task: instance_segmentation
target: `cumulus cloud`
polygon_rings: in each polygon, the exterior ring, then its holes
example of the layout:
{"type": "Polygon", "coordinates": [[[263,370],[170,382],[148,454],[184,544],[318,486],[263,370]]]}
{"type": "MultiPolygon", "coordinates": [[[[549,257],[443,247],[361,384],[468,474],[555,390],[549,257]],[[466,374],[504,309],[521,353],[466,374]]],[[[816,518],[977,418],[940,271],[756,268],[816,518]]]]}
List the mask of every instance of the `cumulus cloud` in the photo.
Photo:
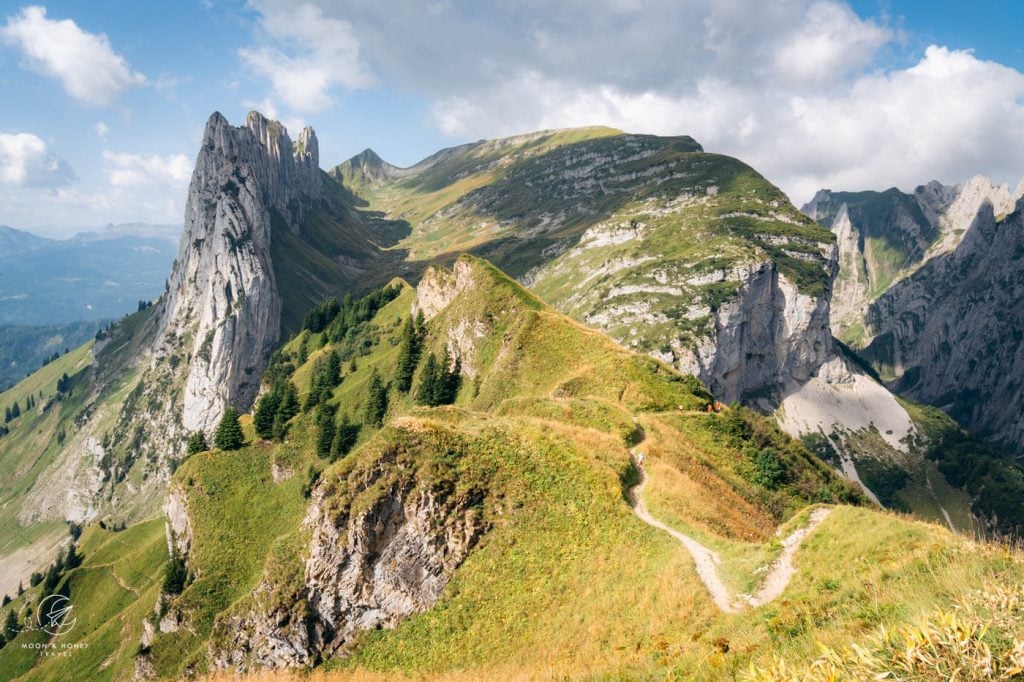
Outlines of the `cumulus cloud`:
{"type": "Polygon", "coordinates": [[[360,44],[350,22],[325,16],[320,8],[312,4],[302,4],[296,7],[258,2],[254,5],[261,14],[260,24],[264,39],[260,45],[240,50],[239,55],[245,64],[257,74],[270,80],[274,94],[295,111],[314,112],[324,110],[331,102],[330,88],[337,86],[352,89],[367,87],[374,81],[360,55],[360,44]]]}
{"type": "MultiPolygon", "coordinates": [[[[462,139],[499,136],[536,129],[601,124],[636,132],[694,135],[708,150],[734,155],[750,163],[800,203],[817,189],[910,188],[934,178],[953,183],[982,172],[1002,181],[1019,177],[1024,167],[1024,74],[966,52],[931,45],[923,54],[906,52],[904,34],[881,21],[862,18],[840,0],[564,0],[557,3],[511,2],[488,5],[452,0],[412,4],[397,0],[364,3],[351,0],[308,0],[300,12],[291,13],[287,0],[261,0],[255,6],[266,30],[283,19],[281,35],[302,36],[297,27],[314,17],[344,26],[338,44],[349,50],[343,60],[359,87],[367,85],[370,72],[389,86],[425,97],[433,121],[443,133],[462,139]]],[[[286,103],[325,105],[335,84],[313,72],[301,95],[283,97],[284,87],[274,91],[286,103]]]]}
{"type": "Polygon", "coordinates": [[[45,7],[29,6],[8,19],[6,26],[0,29],[0,38],[7,44],[17,47],[25,57],[29,67],[43,74],[59,79],[67,93],[79,101],[90,105],[101,106],[110,104],[125,90],[142,85],[147,81],[142,74],[131,70],[124,58],[113,50],[106,35],[84,32],[73,20],[54,20],[47,18],[45,7]]]}
{"type": "Polygon", "coordinates": [[[112,187],[131,187],[152,184],[181,184],[188,180],[192,171],[192,163],[188,157],[183,154],[173,154],[165,156],[155,155],[145,155],[117,152],[104,151],[102,155],[105,175],[112,187]]]}
{"type": "Polygon", "coordinates": [[[0,184],[19,187],[53,188],[68,184],[74,180],[74,173],[69,165],[50,151],[46,143],[36,135],[25,133],[8,134],[0,132],[0,184]]]}

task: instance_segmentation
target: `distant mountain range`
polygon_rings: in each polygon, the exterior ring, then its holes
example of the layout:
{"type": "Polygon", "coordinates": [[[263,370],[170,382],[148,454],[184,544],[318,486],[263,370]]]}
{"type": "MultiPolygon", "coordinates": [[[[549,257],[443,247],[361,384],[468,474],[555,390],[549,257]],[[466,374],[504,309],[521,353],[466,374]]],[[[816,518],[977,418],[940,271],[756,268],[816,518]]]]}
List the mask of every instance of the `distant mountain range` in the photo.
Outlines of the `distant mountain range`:
{"type": "Polygon", "coordinates": [[[0,325],[49,325],[117,318],[137,308],[138,301],[154,299],[162,290],[176,252],[178,227],[135,224],[110,225],[98,231],[86,232],[66,240],[54,240],[13,228],[0,226],[0,325]]]}

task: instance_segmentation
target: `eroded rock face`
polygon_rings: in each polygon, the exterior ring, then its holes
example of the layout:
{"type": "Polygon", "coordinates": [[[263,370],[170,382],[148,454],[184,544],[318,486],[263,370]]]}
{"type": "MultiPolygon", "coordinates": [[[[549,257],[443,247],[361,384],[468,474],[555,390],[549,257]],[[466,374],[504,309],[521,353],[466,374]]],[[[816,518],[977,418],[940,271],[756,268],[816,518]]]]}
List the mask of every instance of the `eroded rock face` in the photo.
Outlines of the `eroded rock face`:
{"type": "Polygon", "coordinates": [[[931,259],[951,252],[957,248],[984,205],[991,205],[994,215],[1001,216],[1012,211],[1015,202],[1024,192],[1024,182],[1012,193],[1006,185],[997,185],[987,178],[978,175],[962,185],[947,186],[934,181],[916,188],[910,195],[893,188],[884,192],[834,192],[822,189],[802,210],[831,230],[837,235],[840,265],[832,300],[832,328],[835,334],[859,346],[871,341],[871,329],[865,330],[869,305],[881,295],[895,282],[911,274],[931,259]]]}
{"type": "Polygon", "coordinates": [[[187,497],[184,491],[177,485],[172,485],[169,490],[163,506],[163,510],[166,520],[166,530],[169,553],[176,551],[181,557],[188,557],[192,546],[193,535],[191,523],[188,512],[187,497]]]}
{"type": "Polygon", "coordinates": [[[392,626],[411,615],[428,609],[437,601],[455,569],[466,557],[483,528],[468,499],[441,499],[430,491],[398,488],[380,496],[374,504],[357,515],[335,520],[326,511],[322,494],[314,499],[306,522],[313,534],[310,556],[306,566],[306,579],[311,607],[322,625],[325,644],[332,650],[343,646],[356,631],[392,626]]]}
{"type": "Polygon", "coordinates": [[[1024,287],[1024,198],[1013,213],[997,221],[994,206],[986,201],[955,251],[936,257],[893,286],[871,305],[866,319],[874,338],[863,354],[886,372],[898,378],[890,384],[898,392],[913,399],[942,407],[971,431],[1017,448],[1024,446],[1024,404],[1019,400],[1024,382],[1024,309],[1020,304],[1024,287]]]}
{"type": "MultiPolygon", "coordinates": [[[[452,576],[486,528],[479,507],[483,492],[454,494],[449,487],[435,489],[416,484],[408,474],[396,476],[395,449],[389,450],[360,475],[356,488],[339,493],[339,483],[320,483],[313,493],[305,524],[312,538],[303,565],[266,572],[244,606],[217,618],[209,656],[214,668],[244,670],[310,666],[345,647],[357,632],[383,627],[392,627],[412,615],[429,609],[437,602],[452,576]],[[373,500],[363,499],[372,490],[373,500]]],[[[410,461],[396,468],[408,470],[410,461]]]]}
{"type": "Polygon", "coordinates": [[[432,268],[427,271],[417,287],[417,296],[414,303],[412,312],[413,316],[422,311],[426,321],[433,319],[439,312],[445,308],[462,292],[472,287],[473,283],[472,267],[467,262],[460,260],[453,265],[453,269],[449,272],[443,268],[432,268]]]}
{"type": "Polygon", "coordinates": [[[744,267],[739,274],[741,284],[738,295],[715,313],[714,342],[702,345],[688,358],[682,348],[674,361],[681,371],[695,374],[725,401],[740,400],[755,402],[761,397],[770,398],[766,391],[809,380],[821,365],[833,357],[833,344],[829,326],[829,305],[827,297],[805,295],[769,262],[744,267]]]}
{"type": "Polygon", "coordinates": [[[306,209],[314,204],[321,190],[317,139],[311,129],[304,129],[294,145],[283,126],[252,111],[243,127],[232,127],[219,113],[212,116],[207,125],[187,198],[184,229],[177,259],[160,312],[160,333],[164,339],[184,339],[192,362],[185,382],[182,423],[186,431],[211,430],[227,405],[246,408],[255,397],[267,358],[279,341],[281,304],[270,256],[271,222],[280,219],[291,231],[296,231],[306,209]]]}

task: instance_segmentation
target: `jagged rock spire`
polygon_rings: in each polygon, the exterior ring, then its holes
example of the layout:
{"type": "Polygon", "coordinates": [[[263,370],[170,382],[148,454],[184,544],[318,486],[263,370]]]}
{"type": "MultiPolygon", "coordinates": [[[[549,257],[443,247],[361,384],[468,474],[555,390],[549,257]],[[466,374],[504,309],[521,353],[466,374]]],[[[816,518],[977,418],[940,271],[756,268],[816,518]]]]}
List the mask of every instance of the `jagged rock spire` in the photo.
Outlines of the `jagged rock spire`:
{"type": "Polygon", "coordinates": [[[213,113],[207,123],[188,194],[182,240],[161,313],[160,342],[168,355],[182,346],[191,362],[184,386],[183,425],[187,431],[212,429],[226,405],[247,408],[255,396],[267,358],[279,341],[281,304],[271,259],[272,222],[278,220],[297,233],[306,211],[315,206],[322,191],[317,139],[311,127],[303,130],[294,146],[284,125],[251,111],[243,127],[232,127],[220,113],[213,113]]]}

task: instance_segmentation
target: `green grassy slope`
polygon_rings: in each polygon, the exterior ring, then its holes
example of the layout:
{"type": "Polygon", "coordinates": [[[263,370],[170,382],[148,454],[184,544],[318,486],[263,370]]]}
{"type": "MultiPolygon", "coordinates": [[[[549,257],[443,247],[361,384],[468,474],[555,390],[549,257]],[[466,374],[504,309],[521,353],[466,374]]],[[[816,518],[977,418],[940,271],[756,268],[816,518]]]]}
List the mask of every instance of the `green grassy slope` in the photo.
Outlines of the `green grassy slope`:
{"type": "MultiPolygon", "coordinates": [[[[0,650],[0,667],[6,679],[41,680],[97,680],[130,679],[144,618],[151,617],[159,590],[160,568],[166,560],[167,550],[162,519],[155,518],[117,533],[94,525],[86,530],[79,543],[79,552],[84,558],[82,565],[65,573],[56,590],[69,596],[75,625],[65,633],[51,637],[40,631],[32,632],[27,628],[0,650]]],[[[7,607],[22,615],[37,611],[42,589],[41,585],[27,590],[7,607]]]]}
{"type": "Polygon", "coordinates": [[[630,348],[673,361],[693,351],[715,333],[715,315],[739,292],[743,273],[768,262],[807,296],[823,296],[829,289],[831,234],[794,208],[783,194],[752,168],[733,158],[707,153],[691,138],[632,135],[598,127],[542,133],[457,147],[409,169],[396,169],[364,154],[334,169],[331,174],[364,201],[366,212],[409,223],[409,234],[399,242],[412,276],[430,262],[450,263],[458,253],[467,251],[490,261],[522,281],[562,313],[600,329],[630,348]]]}
{"type": "Polygon", "coordinates": [[[325,191],[320,204],[305,217],[297,233],[293,233],[280,216],[272,213],[271,255],[277,287],[282,297],[282,328],[286,337],[298,331],[306,311],[331,296],[344,292],[358,294],[382,285],[398,270],[397,260],[401,259],[402,251],[381,252],[383,248],[392,247],[397,237],[404,233],[403,224],[356,213],[352,208],[356,200],[349,192],[324,176],[325,191]]]}
{"type": "MultiPolygon", "coordinates": [[[[146,659],[163,678],[208,671],[207,650],[232,640],[231,620],[259,608],[281,608],[303,618],[303,562],[309,541],[302,526],[313,486],[335,515],[359,514],[396,485],[479,498],[474,512],[489,529],[459,568],[436,606],[391,629],[363,633],[347,656],[330,658],[323,667],[342,678],[370,679],[387,674],[505,678],[544,676],[575,678],[731,678],[754,667],[769,670],[780,656],[795,664],[817,656],[818,642],[837,647],[952,605],[979,585],[1012,585],[1024,578],[1020,556],[999,546],[974,544],[939,527],[856,505],[859,496],[800,444],[783,435],[768,419],[742,408],[707,414],[709,396],[699,384],[559,315],[487,263],[466,258],[473,284],[427,324],[423,352],[437,351],[474,321],[484,325],[467,355],[479,380],[465,376],[453,406],[423,407],[391,386],[385,425],[363,424],[356,449],[334,462],[316,457],[314,412],[299,413],[283,442],[251,441],[239,451],[194,454],[176,471],[173,484],[185,494],[193,533],[189,584],[165,609],[183,619],[176,631],[159,632],[146,659]],[[633,516],[624,491],[634,478],[628,447],[647,452],[647,503],[655,515],[719,551],[723,578],[737,591],[757,587],[761,568],[780,552],[775,528],[799,528],[813,504],[839,505],[796,553],[797,573],[782,599],[733,616],[718,612],[680,543],[633,516]],[[368,474],[383,466],[383,477],[367,488],[368,474]]],[[[85,563],[66,577],[92,645],[58,662],[25,657],[18,640],[0,652],[0,658],[34,679],[59,679],[68,670],[92,670],[99,679],[131,677],[142,617],[152,617],[167,552],[159,520],[110,534],[91,527],[80,542],[85,563]]],[[[316,364],[333,350],[343,358],[343,378],[330,397],[340,414],[361,422],[372,374],[393,379],[403,326],[410,315],[415,291],[402,283],[396,297],[336,341],[306,330],[288,342],[270,372],[288,375],[306,399],[316,364]]]]}

